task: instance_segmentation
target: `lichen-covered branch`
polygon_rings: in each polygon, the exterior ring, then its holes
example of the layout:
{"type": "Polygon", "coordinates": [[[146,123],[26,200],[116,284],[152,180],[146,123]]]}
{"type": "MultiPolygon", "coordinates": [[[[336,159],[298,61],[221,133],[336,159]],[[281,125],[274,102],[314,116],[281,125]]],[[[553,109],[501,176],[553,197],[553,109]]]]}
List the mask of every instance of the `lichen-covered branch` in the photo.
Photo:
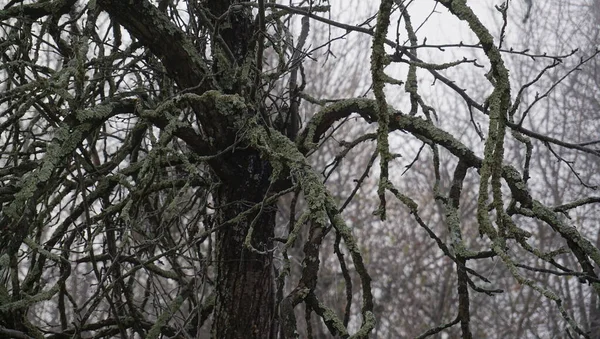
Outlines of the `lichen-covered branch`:
{"type": "Polygon", "coordinates": [[[377,213],[382,220],[386,220],[386,200],[385,193],[389,179],[389,162],[393,159],[389,149],[389,123],[390,119],[384,91],[386,77],[384,71],[384,69],[388,62],[385,50],[384,44],[390,22],[390,18],[393,2],[393,0],[382,0],[380,6],[377,19],[376,31],[373,40],[371,60],[371,72],[373,84],[373,90],[377,104],[378,114],[377,148],[379,152],[380,160],[380,176],[378,188],[378,193],[380,204],[377,213]]]}

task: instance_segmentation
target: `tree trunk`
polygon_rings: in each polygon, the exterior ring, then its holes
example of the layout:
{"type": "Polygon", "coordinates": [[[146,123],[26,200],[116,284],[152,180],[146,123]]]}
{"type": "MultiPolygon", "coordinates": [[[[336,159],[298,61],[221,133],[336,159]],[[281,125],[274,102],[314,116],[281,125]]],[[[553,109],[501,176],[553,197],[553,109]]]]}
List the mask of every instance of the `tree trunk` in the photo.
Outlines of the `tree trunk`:
{"type": "MultiPolygon", "coordinates": [[[[217,242],[216,257],[217,278],[216,285],[216,307],[213,319],[212,334],[214,338],[226,339],[241,338],[274,338],[274,287],[272,253],[276,208],[264,206],[260,214],[254,213],[239,222],[227,225],[216,233],[217,242]],[[257,250],[266,252],[266,254],[258,254],[244,247],[244,240],[252,223],[253,230],[252,244],[257,250]]],[[[224,183],[218,190],[216,198],[217,210],[217,226],[238,216],[256,204],[262,202],[267,192],[271,170],[270,165],[254,153],[249,155],[232,154],[231,158],[235,158],[235,162],[239,164],[239,175],[224,183]]]]}
{"type": "MultiPolygon", "coordinates": [[[[213,319],[212,334],[214,338],[227,339],[250,338],[274,338],[274,300],[275,294],[272,255],[276,208],[270,206],[263,206],[258,213],[254,213],[239,221],[228,225],[217,231],[216,262],[217,273],[216,290],[216,305],[213,319]],[[252,247],[266,254],[261,254],[246,248],[243,241],[252,227],[252,247]]],[[[215,17],[227,17],[220,23],[218,32],[227,49],[219,42],[213,43],[213,71],[224,92],[244,95],[244,87],[252,81],[239,77],[239,70],[247,61],[248,54],[252,55],[252,44],[254,29],[252,22],[252,12],[247,9],[235,10],[229,7],[238,1],[208,0],[207,7],[215,17]],[[221,65],[220,56],[231,54],[233,65],[221,65]],[[232,72],[231,66],[238,67],[238,72],[232,72]]],[[[268,192],[271,168],[268,162],[261,160],[257,151],[238,150],[227,156],[224,163],[230,174],[220,178],[222,184],[214,198],[217,205],[217,222],[221,224],[235,218],[257,204],[263,202],[268,192]]]]}
{"type": "MultiPolygon", "coordinates": [[[[188,38],[177,29],[164,14],[147,1],[129,2],[113,0],[99,0],[98,4],[134,36],[160,58],[167,71],[179,86],[200,95],[209,90],[219,90],[223,93],[240,95],[249,103],[260,99],[248,97],[255,77],[255,66],[245,64],[254,62],[254,48],[256,37],[252,12],[249,8],[233,8],[234,0],[207,0],[203,6],[210,11],[217,34],[211,41],[212,53],[211,70],[207,69],[201,54],[193,49],[193,45],[188,38]]],[[[222,339],[255,338],[274,338],[274,284],[272,254],[275,219],[275,207],[263,206],[260,211],[233,223],[229,223],[216,231],[216,253],[215,264],[217,275],[215,286],[216,297],[213,318],[212,337],[222,339]],[[267,254],[256,253],[245,248],[244,241],[251,226],[253,230],[252,247],[267,254]]],[[[259,153],[248,149],[239,144],[235,150],[208,161],[215,173],[215,182],[221,183],[214,195],[217,226],[233,219],[263,201],[268,192],[271,170],[269,163],[260,159],[259,153]]],[[[200,140],[193,131],[187,130],[188,136],[192,135],[186,142],[190,148],[200,155],[217,154],[236,142],[239,131],[231,125],[231,121],[220,116],[217,108],[210,109],[192,104],[207,140],[200,140]]],[[[239,115],[240,119],[251,118],[256,112],[248,112],[248,116],[239,115]]]]}

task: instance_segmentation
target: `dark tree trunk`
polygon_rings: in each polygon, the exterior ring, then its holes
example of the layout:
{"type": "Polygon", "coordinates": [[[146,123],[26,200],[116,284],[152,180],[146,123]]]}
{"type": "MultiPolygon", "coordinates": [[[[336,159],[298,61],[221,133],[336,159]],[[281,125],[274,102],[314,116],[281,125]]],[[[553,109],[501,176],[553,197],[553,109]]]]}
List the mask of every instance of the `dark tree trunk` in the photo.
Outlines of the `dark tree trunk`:
{"type": "MultiPolygon", "coordinates": [[[[275,294],[272,257],[273,240],[275,224],[275,207],[263,206],[258,213],[254,213],[237,222],[229,224],[216,233],[217,244],[216,251],[217,278],[216,283],[216,308],[213,316],[212,337],[221,339],[258,338],[265,339],[274,338],[274,300],[275,294]],[[243,244],[251,227],[253,228],[252,245],[257,251],[252,251],[243,244]]],[[[252,48],[254,35],[252,12],[246,8],[239,10],[229,7],[236,1],[208,0],[207,6],[215,17],[225,18],[219,25],[219,34],[223,42],[213,43],[213,71],[218,82],[225,93],[233,93],[245,96],[249,93],[247,84],[252,82],[232,73],[231,66],[240,68],[254,57],[252,48]],[[221,66],[223,55],[228,55],[233,59],[221,66]]],[[[217,214],[218,225],[237,217],[253,206],[262,202],[268,193],[271,170],[270,164],[262,159],[256,151],[241,150],[225,157],[223,164],[228,174],[219,178],[222,183],[216,194],[217,214]]]]}
{"type": "MultiPolygon", "coordinates": [[[[212,333],[214,338],[274,338],[274,294],[272,252],[275,221],[275,208],[265,206],[260,213],[253,213],[242,221],[227,225],[216,233],[217,242],[216,255],[217,274],[216,289],[216,307],[213,319],[212,333]],[[266,254],[259,254],[244,247],[244,241],[252,224],[253,230],[252,245],[256,250],[266,252],[266,254]]],[[[247,155],[233,155],[240,171],[238,176],[222,184],[217,193],[216,199],[218,225],[235,218],[263,200],[267,192],[271,170],[270,165],[261,159],[257,153],[247,155]]]]}

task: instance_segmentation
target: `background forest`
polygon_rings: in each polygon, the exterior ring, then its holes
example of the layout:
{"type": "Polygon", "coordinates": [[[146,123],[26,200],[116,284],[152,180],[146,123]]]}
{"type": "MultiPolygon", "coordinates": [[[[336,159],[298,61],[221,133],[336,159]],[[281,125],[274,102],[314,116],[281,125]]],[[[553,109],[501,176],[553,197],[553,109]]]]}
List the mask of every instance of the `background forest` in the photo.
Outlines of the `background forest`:
{"type": "Polygon", "coordinates": [[[217,0],[0,0],[0,338],[600,338],[600,194],[600,91],[600,0],[382,0],[221,1],[217,0]]]}

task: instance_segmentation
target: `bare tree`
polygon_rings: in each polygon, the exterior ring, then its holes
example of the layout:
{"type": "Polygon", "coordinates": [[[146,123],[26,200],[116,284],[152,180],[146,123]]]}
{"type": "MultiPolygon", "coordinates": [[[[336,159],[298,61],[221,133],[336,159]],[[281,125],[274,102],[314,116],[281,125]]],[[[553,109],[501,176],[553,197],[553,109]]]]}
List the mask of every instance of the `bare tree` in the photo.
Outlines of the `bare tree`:
{"type": "Polygon", "coordinates": [[[596,164],[599,153],[594,144],[535,127],[534,111],[553,98],[529,93],[536,86],[550,90],[567,81],[572,73],[594,61],[598,51],[541,53],[505,47],[511,1],[495,7],[501,30],[495,35],[464,0],[429,1],[430,13],[413,23],[425,2],[384,0],[375,8],[365,7],[363,18],[337,16],[338,4],[323,0],[284,4],[268,1],[97,1],[53,0],[9,2],[0,12],[1,104],[0,203],[0,334],[19,338],[112,337],[242,338],[353,337],[425,337],[437,335],[480,337],[491,327],[505,330],[505,336],[592,335],[600,286],[597,273],[600,256],[596,234],[565,216],[597,206],[600,199],[592,193],[596,175],[580,176],[567,157],[576,156],[596,164]],[[427,42],[420,30],[436,14],[468,29],[470,41],[427,42]],[[509,70],[512,58],[533,58],[533,73],[517,88],[509,70]],[[337,56],[356,60],[325,76],[319,63],[331,64],[337,56]],[[551,152],[559,161],[553,168],[533,152],[551,152]],[[367,53],[338,52],[353,46],[367,53]],[[534,308],[554,311],[545,319],[534,308]],[[549,199],[543,183],[560,199],[549,199]],[[453,105],[439,97],[440,88],[453,105]],[[567,76],[552,77],[555,68],[567,76]],[[448,50],[467,54],[463,59],[448,50]],[[562,176],[576,175],[575,183],[562,176]],[[468,92],[469,81],[478,87],[468,92]]]}

